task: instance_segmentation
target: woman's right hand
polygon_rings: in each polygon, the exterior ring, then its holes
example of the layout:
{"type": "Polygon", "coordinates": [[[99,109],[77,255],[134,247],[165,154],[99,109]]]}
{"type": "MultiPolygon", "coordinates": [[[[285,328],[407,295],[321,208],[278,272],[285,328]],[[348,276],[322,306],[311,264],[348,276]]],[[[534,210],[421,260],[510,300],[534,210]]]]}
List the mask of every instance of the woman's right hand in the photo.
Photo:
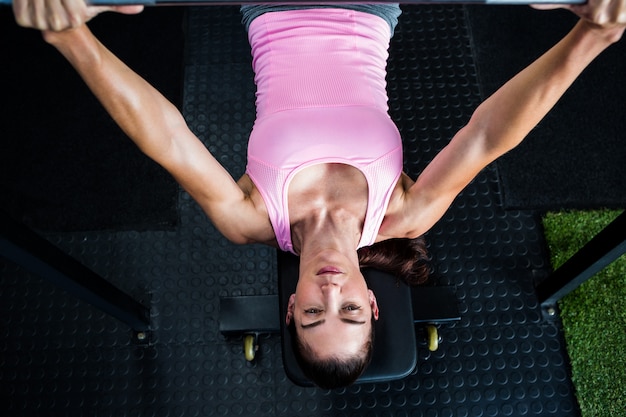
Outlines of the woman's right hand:
{"type": "Polygon", "coordinates": [[[126,14],[135,14],[143,11],[143,6],[139,5],[123,6],[88,6],[84,0],[13,0],[13,9],[16,22],[21,26],[46,31],[58,32],[70,29],[74,29],[82,25],[99,14],[108,11],[113,11],[126,14]]]}

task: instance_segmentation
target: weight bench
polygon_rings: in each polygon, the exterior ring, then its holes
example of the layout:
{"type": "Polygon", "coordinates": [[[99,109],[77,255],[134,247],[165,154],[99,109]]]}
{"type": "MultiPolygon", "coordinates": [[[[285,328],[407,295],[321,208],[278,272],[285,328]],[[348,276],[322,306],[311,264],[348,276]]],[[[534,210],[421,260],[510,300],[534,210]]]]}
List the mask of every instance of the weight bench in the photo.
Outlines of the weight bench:
{"type": "MultiPolygon", "coordinates": [[[[391,381],[406,377],[415,369],[417,361],[417,339],[415,329],[416,325],[425,325],[428,332],[428,345],[431,350],[436,350],[439,340],[436,325],[454,321],[460,319],[454,287],[410,287],[393,275],[372,269],[365,269],[363,273],[370,289],[375,293],[380,310],[380,319],[374,323],[376,333],[372,361],[356,383],[391,381]]],[[[247,360],[254,361],[259,335],[281,333],[283,365],[288,378],[298,386],[313,386],[312,382],[305,377],[296,360],[291,344],[291,337],[285,321],[289,296],[295,292],[299,268],[298,258],[290,254],[278,252],[278,275],[279,295],[224,297],[220,299],[220,331],[226,338],[244,336],[244,353],[247,360]]]]}

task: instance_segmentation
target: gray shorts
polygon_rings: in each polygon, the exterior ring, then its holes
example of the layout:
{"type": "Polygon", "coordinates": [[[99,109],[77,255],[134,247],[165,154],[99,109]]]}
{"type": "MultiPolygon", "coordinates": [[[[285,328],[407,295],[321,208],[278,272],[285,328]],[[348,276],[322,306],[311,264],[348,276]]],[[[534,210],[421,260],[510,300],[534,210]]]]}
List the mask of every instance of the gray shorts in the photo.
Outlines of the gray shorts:
{"type": "Polygon", "coordinates": [[[277,4],[241,5],[242,21],[248,31],[251,22],[257,17],[265,13],[270,12],[292,10],[318,8],[337,8],[346,9],[369,13],[380,17],[387,21],[390,27],[392,37],[401,12],[399,4],[389,3],[380,4],[344,4],[312,5],[283,5],[277,4]]]}

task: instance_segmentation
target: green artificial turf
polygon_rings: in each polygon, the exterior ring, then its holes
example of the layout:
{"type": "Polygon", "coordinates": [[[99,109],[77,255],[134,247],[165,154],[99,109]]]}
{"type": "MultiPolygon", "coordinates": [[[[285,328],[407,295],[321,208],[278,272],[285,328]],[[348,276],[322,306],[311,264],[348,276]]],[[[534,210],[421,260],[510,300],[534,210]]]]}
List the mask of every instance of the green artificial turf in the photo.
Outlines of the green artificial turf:
{"type": "MultiPolygon", "coordinates": [[[[577,289],[562,299],[559,304],[568,354],[571,360],[573,381],[583,417],[609,417],[626,416],[626,255],[622,255],[619,259],[588,280],[577,289]]],[[[548,213],[544,217],[543,222],[547,243],[550,251],[552,266],[556,269],[616,217],[622,212],[604,210],[598,211],[548,213]]]]}

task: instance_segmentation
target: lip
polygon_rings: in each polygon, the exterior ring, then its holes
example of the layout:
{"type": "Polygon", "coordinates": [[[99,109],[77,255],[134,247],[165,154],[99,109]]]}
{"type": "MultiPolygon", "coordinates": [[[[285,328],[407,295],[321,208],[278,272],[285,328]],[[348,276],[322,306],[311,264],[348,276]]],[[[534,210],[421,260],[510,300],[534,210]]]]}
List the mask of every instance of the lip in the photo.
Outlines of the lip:
{"type": "Polygon", "coordinates": [[[332,275],[343,274],[343,270],[342,272],[339,268],[332,266],[326,266],[318,271],[316,275],[332,275]]]}

